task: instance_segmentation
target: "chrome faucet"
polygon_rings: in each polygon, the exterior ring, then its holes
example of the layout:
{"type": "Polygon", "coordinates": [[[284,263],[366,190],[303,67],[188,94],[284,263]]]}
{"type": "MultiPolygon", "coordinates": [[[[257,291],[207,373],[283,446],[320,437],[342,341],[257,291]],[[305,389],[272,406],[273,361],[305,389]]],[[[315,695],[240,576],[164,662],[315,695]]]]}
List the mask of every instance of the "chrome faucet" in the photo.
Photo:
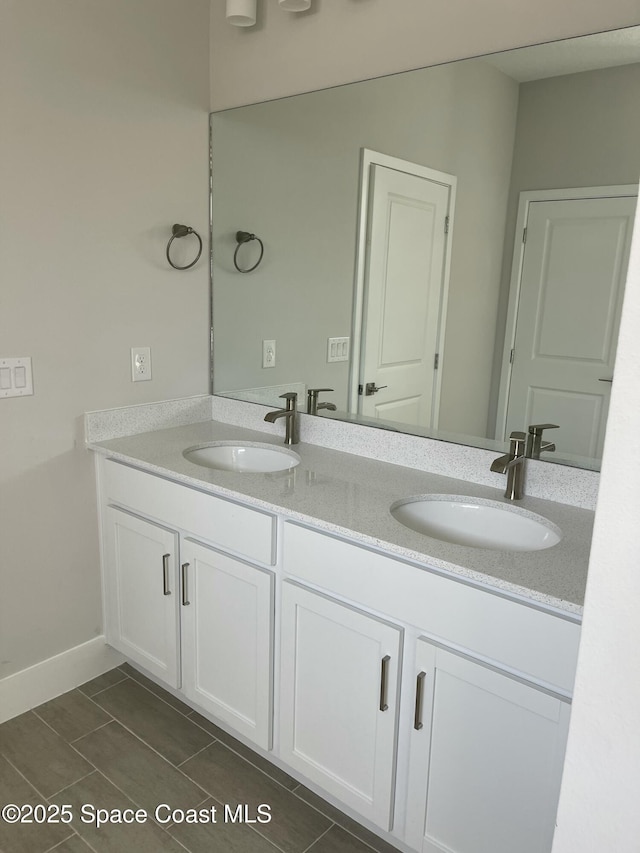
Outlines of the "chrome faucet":
{"type": "Polygon", "coordinates": [[[556,445],[551,442],[542,442],[543,431],[547,429],[559,428],[559,425],[548,423],[542,424],[530,425],[528,428],[528,433],[526,449],[526,457],[539,460],[541,452],[551,452],[556,450],[556,445]]]}
{"type": "Polygon", "coordinates": [[[518,500],[522,498],[524,475],[525,448],[526,436],[524,432],[515,431],[510,434],[510,449],[508,453],[495,459],[492,463],[490,470],[495,473],[507,473],[507,484],[504,496],[510,500],[518,500]]]}
{"type": "Polygon", "coordinates": [[[331,388],[319,388],[315,389],[308,389],[307,394],[307,413],[311,415],[317,415],[318,409],[326,409],[332,411],[336,411],[336,405],[329,402],[318,402],[318,394],[324,392],[331,392],[335,390],[331,388]]]}
{"type": "Polygon", "coordinates": [[[285,439],[284,444],[289,445],[299,443],[299,427],[297,409],[297,392],[287,392],[279,397],[286,400],[286,408],[268,412],[263,419],[268,422],[274,423],[277,419],[282,417],[286,418],[285,439]]]}

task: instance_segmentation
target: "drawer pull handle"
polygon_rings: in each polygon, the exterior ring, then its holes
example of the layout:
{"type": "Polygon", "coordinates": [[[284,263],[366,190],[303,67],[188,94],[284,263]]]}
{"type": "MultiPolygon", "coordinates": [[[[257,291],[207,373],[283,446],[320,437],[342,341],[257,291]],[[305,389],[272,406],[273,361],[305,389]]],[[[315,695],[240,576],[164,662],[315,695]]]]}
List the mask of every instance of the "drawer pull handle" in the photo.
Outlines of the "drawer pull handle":
{"type": "Polygon", "coordinates": [[[171,592],[169,588],[169,564],[170,554],[168,553],[163,555],[162,559],[163,565],[163,594],[166,596],[171,595],[171,592]]]}
{"type": "Polygon", "coordinates": [[[426,676],[426,672],[423,671],[418,674],[416,684],[416,697],[415,704],[414,727],[415,730],[420,730],[423,728],[422,713],[424,694],[424,684],[426,676]]]}
{"type": "Polygon", "coordinates": [[[181,568],[182,580],[182,605],[186,606],[190,605],[190,601],[188,599],[188,578],[187,571],[189,566],[189,562],[182,564],[181,568]]]}
{"type": "Polygon", "coordinates": [[[385,655],[382,659],[381,664],[380,695],[379,710],[383,712],[388,710],[387,697],[388,668],[390,659],[390,655],[385,655]]]}

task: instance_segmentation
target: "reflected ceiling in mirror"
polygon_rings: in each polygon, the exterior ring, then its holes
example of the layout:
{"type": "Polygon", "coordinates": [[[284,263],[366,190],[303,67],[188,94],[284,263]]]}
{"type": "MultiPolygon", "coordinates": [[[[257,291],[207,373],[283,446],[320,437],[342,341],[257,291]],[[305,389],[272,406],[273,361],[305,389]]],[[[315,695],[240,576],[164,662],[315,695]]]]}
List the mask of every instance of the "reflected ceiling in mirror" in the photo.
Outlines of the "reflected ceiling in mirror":
{"type": "MultiPolygon", "coordinates": [[[[604,434],[640,162],[640,27],[516,50],[212,114],[213,393],[279,407],[278,394],[298,390],[300,410],[305,411],[308,388],[334,389],[318,398],[337,407],[317,414],[501,450],[510,431],[540,422],[560,425],[545,434],[540,459],[598,468],[604,434]],[[238,230],[259,236],[265,255],[252,273],[240,274],[234,263],[238,230]]],[[[261,247],[256,240],[240,246],[241,268],[253,267],[261,247]]]]}

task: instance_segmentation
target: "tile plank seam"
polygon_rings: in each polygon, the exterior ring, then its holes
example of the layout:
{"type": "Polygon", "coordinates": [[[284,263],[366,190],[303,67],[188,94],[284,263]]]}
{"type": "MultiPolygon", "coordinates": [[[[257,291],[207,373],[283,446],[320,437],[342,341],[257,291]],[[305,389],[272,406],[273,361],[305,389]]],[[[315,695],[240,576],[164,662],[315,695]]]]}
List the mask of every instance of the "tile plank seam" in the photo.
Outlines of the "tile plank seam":
{"type": "Polygon", "coordinates": [[[312,853],[312,848],[337,825],[335,822],[332,822],[328,829],[326,830],[305,849],[302,853],[312,853]]]}

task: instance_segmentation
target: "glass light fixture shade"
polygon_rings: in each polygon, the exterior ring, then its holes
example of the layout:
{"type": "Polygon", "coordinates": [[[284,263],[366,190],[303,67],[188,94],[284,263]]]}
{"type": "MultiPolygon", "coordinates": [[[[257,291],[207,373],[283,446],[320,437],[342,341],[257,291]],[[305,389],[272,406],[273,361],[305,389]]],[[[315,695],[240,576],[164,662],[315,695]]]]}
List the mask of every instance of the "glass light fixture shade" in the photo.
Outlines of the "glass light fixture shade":
{"type": "Polygon", "coordinates": [[[311,5],[311,0],[278,0],[278,3],[281,9],[291,12],[300,12],[308,10],[311,5]]]}
{"type": "Polygon", "coordinates": [[[257,0],[226,0],[226,19],[229,24],[240,27],[249,27],[255,25],[256,21],[256,14],[257,0]]]}

